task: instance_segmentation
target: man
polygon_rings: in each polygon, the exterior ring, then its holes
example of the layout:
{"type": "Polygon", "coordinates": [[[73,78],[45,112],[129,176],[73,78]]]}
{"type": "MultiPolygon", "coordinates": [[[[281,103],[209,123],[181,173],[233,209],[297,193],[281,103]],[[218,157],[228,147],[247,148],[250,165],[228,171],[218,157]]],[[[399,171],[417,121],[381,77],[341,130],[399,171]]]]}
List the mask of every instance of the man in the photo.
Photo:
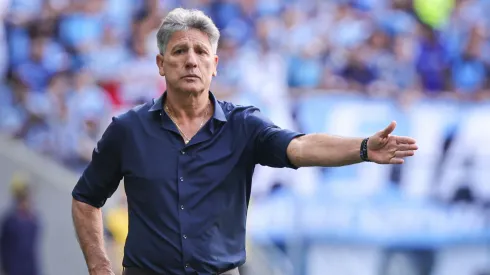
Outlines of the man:
{"type": "Polygon", "coordinates": [[[77,235],[91,275],[113,274],[104,248],[101,208],[123,179],[128,202],[129,226],[123,262],[125,275],[153,274],[238,274],[237,268],[245,262],[245,225],[253,172],[256,164],[275,167],[338,166],[358,163],[366,159],[381,164],[402,164],[404,157],[412,156],[417,147],[413,138],[390,136],[396,125],[394,122],[368,139],[335,137],[324,134],[307,135],[279,128],[262,116],[256,108],[239,106],[217,100],[209,90],[212,77],[216,75],[218,60],[216,53],[220,33],[213,22],[200,11],[175,9],[166,16],[157,34],[159,51],[156,61],[160,75],[165,77],[167,90],[160,98],[137,107],[113,119],[94,151],[91,162],[74,188],[72,212],[77,235]]]}
{"type": "Polygon", "coordinates": [[[30,192],[26,178],[20,175],[15,175],[12,184],[12,192],[14,199],[14,207],[5,216],[1,223],[0,236],[0,274],[11,275],[35,275],[39,274],[38,250],[39,234],[40,227],[38,218],[31,205],[30,198],[30,192]]]}

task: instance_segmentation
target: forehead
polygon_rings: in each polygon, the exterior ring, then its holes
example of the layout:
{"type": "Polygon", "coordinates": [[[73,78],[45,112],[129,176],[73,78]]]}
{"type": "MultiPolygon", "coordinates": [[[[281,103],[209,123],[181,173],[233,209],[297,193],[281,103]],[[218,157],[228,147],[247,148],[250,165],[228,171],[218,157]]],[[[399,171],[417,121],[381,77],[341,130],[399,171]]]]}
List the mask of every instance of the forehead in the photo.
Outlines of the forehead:
{"type": "Polygon", "coordinates": [[[210,43],[209,38],[206,33],[196,29],[190,29],[188,30],[178,31],[173,33],[168,43],[168,47],[171,48],[175,46],[182,45],[189,45],[200,44],[207,47],[211,48],[211,44],[210,43]]]}

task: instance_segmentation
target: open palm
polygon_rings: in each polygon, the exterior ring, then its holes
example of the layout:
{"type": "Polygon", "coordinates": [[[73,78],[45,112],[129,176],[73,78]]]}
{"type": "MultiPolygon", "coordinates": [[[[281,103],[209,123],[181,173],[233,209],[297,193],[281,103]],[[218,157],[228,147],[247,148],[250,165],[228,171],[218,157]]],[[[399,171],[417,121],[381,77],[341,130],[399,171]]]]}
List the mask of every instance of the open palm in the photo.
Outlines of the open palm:
{"type": "Polygon", "coordinates": [[[378,132],[369,138],[367,146],[369,160],[379,164],[400,164],[404,163],[404,158],[413,156],[418,147],[414,138],[408,137],[396,136],[391,134],[396,127],[396,122],[392,121],[385,129],[378,132]]]}

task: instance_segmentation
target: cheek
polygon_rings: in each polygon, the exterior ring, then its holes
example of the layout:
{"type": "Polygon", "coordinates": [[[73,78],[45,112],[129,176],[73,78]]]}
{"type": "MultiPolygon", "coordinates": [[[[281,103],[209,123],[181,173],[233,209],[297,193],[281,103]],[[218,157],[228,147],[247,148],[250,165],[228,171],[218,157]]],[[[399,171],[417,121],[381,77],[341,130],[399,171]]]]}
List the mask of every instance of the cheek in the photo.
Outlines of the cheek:
{"type": "Polygon", "coordinates": [[[203,68],[206,72],[214,70],[214,65],[212,61],[213,60],[205,59],[201,62],[203,68]]]}
{"type": "Polygon", "coordinates": [[[179,64],[178,60],[172,60],[174,61],[170,61],[168,64],[168,67],[171,68],[176,68],[180,65],[179,64]]]}
{"type": "Polygon", "coordinates": [[[175,62],[166,62],[166,63],[163,67],[165,72],[167,76],[174,75],[178,72],[176,70],[177,67],[177,63],[175,62]]]}
{"type": "Polygon", "coordinates": [[[179,63],[183,63],[181,62],[180,62],[178,58],[175,58],[171,57],[167,59],[164,65],[167,68],[174,68],[178,67],[179,63]]]}

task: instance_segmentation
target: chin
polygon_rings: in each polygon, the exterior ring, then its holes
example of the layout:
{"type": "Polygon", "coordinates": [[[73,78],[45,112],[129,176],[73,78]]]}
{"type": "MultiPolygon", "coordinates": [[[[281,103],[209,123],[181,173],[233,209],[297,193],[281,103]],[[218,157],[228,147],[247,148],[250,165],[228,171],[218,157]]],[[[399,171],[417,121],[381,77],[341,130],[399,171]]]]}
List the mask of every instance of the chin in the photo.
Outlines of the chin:
{"type": "Polygon", "coordinates": [[[201,92],[205,90],[205,87],[202,85],[198,83],[188,83],[181,85],[179,90],[192,93],[197,93],[201,92]]]}

